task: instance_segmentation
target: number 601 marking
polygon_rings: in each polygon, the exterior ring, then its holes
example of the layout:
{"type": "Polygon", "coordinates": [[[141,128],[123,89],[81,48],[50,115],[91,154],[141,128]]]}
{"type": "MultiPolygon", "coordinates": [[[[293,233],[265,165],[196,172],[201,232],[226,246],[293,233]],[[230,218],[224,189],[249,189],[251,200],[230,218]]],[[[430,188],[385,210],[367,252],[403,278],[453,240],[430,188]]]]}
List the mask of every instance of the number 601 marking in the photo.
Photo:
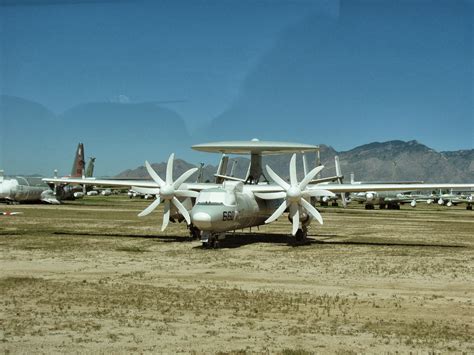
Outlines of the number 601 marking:
{"type": "Polygon", "coordinates": [[[224,211],[223,214],[222,220],[225,221],[230,221],[234,219],[234,211],[224,211]]]}

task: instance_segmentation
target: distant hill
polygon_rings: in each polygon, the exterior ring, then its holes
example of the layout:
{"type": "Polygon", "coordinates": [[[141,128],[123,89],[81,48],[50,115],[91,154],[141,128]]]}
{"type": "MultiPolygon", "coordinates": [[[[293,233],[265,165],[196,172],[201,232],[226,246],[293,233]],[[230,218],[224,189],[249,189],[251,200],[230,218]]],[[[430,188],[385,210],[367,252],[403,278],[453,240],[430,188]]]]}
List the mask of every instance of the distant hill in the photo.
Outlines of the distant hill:
{"type": "MultiPolygon", "coordinates": [[[[384,181],[403,180],[433,182],[474,182],[474,149],[449,152],[438,152],[416,141],[396,141],[376,142],[360,146],[348,151],[338,152],[329,146],[321,145],[321,159],[326,168],[323,172],[322,176],[331,176],[335,174],[334,167],[334,156],[339,155],[342,170],[348,182],[350,173],[354,172],[356,180],[377,181],[384,181]]],[[[264,164],[268,164],[278,173],[282,176],[288,177],[290,155],[276,155],[264,157],[264,164]]],[[[130,177],[139,178],[147,178],[148,174],[143,166],[132,170],[127,170],[117,175],[122,178],[130,177]]],[[[239,157],[235,176],[244,177],[247,171],[249,159],[239,157]]],[[[194,165],[182,160],[175,160],[175,174],[180,174],[194,165]]],[[[213,175],[216,170],[216,166],[209,165],[204,168],[204,178],[213,181],[213,175]]],[[[152,164],[160,175],[165,176],[166,163],[152,164]]],[[[310,166],[315,166],[315,155],[308,155],[307,159],[310,166]]],[[[302,176],[302,160],[298,156],[297,167],[302,176]]]]}

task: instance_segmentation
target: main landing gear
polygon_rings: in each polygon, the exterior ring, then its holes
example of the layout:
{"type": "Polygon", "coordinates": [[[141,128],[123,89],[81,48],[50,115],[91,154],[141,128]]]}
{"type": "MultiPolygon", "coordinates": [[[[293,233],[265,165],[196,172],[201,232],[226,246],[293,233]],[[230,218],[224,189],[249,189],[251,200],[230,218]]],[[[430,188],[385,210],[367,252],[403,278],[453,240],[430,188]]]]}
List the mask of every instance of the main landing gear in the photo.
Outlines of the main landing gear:
{"type": "Polygon", "coordinates": [[[470,204],[469,203],[466,207],[466,210],[473,210],[473,206],[470,204]]]}
{"type": "Polygon", "coordinates": [[[195,240],[200,239],[201,235],[201,231],[195,226],[192,224],[188,226],[190,236],[191,240],[195,240]]]}
{"type": "Polygon", "coordinates": [[[296,242],[299,243],[303,243],[307,242],[307,232],[308,232],[307,228],[308,227],[303,225],[302,228],[299,228],[296,233],[295,236],[296,242]]]}

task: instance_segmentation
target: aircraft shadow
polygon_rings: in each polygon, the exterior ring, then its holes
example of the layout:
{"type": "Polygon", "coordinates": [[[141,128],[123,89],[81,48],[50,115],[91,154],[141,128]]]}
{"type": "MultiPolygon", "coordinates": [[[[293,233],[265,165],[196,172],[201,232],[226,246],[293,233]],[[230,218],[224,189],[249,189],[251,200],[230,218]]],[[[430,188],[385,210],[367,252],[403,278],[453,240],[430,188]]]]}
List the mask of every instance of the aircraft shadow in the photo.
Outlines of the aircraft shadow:
{"type": "Polygon", "coordinates": [[[108,233],[79,232],[61,231],[57,231],[52,233],[55,235],[69,235],[74,236],[97,237],[109,237],[128,238],[132,238],[153,239],[160,240],[164,242],[190,242],[192,238],[180,236],[162,235],[150,235],[130,234],[108,233]]]}
{"type": "MultiPolygon", "coordinates": [[[[365,246],[403,247],[415,247],[438,248],[467,248],[467,246],[461,245],[414,243],[386,242],[378,242],[346,240],[331,240],[334,238],[342,238],[342,236],[336,235],[310,236],[304,241],[297,241],[293,236],[286,234],[271,234],[249,233],[236,233],[227,235],[225,239],[219,242],[219,248],[227,249],[238,248],[247,245],[258,243],[281,244],[293,247],[302,247],[315,244],[326,245],[342,245],[365,246]]],[[[202,248],[202,246],[198,246],[197,248],[202,248]]]]}
{"type": "MultiPolygon", "coordinates": [[[[288,234],[274,234],[252,233],[236,233],[228,234],[224,239],[219,242],[219,248],[224,249],[231,249],[258,243],[279,244],[294,247],[302,247],[315,244],[326,245],[342,245],[365,246],[405,247],[445,248],[468,248],[464,245],[437,244],[417,243],[383,242],[358,241],[352,240],[331,240],[334,238],[341,238],[343,236],[335,235],[310,236],[304,241],[298,241],[292,236],[288,234]]],[[[65,231],[55,231],[53,235],[69,235],[74,236],[97,237],[137,238],[158,240],[163,242],[176,243],[188,243],[193,240],[189,237],[166,235],[150,235],[130,234],[108,233],[79,232],[65,231]]],[[[204,248],[200,245],[193,247],[196,249],[204,248]]]]}

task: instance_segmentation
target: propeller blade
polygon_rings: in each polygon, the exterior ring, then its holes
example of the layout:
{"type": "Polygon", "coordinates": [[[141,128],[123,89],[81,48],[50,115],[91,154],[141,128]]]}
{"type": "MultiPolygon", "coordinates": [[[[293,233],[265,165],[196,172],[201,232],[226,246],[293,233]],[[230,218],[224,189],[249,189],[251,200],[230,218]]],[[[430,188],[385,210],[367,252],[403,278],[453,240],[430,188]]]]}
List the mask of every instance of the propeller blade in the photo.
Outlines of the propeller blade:
{"type": "Polygon", "coordinates": [[[296,163],[296,154],[293,154],[290,161],[290,170],[289,168],[290,176],[290,183],[292,186],[296,186],[298,184],[297,180],[296,163]]]}
{"type": "Polygon", "coordinates": [[[320,189],[310,189],[312,190],[307,190],[303,191],[303,195],[306,197],[322,197],[326,196],[333,197],[336,195],[334,193],[328,190],[320,189]]]}
{"type": "Polygon", "coordinates": [[[164,231],[168,225],[169,224],[170,212],[170,202],[169,200],[165,200],[164,206],[164,210],[163,221],[161,231],[164,231]]]}
{"type": "Polygon", "coordinates": [[[285,190],[288,190],[290,187],[290,185],[276,174],[268,165],[266,165],[266,169],[270,177],[274,182],[285,190]]]}
{"type": "Polygon", "coordinates": [[[147,170],[147,171],[154,181],[161,187],[165,185],[165,182],[162,180],[151,166],[148,161],[145,161],[145,166],[147,170]]]}
{"type": "Polygon", "coordinates": [[[171,153],[171,154],[168,160],[166,171],[166,183],[171,185],[173,182],[173,177],[172,179],[173,171],[174,153],[171,153]]]}
{"type": "Polygon", "coordinates": [[[175,196],[182,197],[191,197],[196,198],[199,196],[199,192],[190,190],[175,190],[175,196]]]}
{"type": "Polygon", "coordinates": [[[324,169],[324,166],[322,165],[315,168],[308,173],[299,184],[300,189],[305,189],[306,187],[320,171],[324,169]]]}
{"type": "Polygon", "coordinates": [[[299,228],[300,220],[299,216],[300,216],[299,212],[299,208],[298,204],[294,203],[293,202],[290,206],[290,215],[292,219],[292,235],[295,236],[299,228]]]}
{"type": "Polygon", "coordinates": [[[155,201],[154,201],[144,210],[140,213],[139,212],[138,217],[142,217],[147,215],[151,213],[159,205],[161,201],[159,197],[157,197],[155,201]]]}
{"type": "Polygon", "coordinates": [[[264,193],[261,193],[255,192],[254,195],[259,198],[266,200],[280,199],[286,197],[286,192],[282,192],[284,191],[280,192],[264,193]]]}
{"type": "Polygon", "coordinates": [[[301,199],[300,202],[303,208],[321,224],[323,224],[323,220],[321,215],[309,202],[304,199],[301,199]]]}
{"type": "Polygon", "coordinates": [[[192,224],[191,223],[190,215],[189,214],[185,207],[182,204],[176,197],[173,197],[172,202],[178,209],[185,219],[188,225],[192,224]]]}
{"type": "Polygon", "coordinates": [[[286,200],[284,200],[277,210],[264,222],[266,223],[270,223],[274,221],[280,217],[284,212],[286,209],[288,205],[286,200]]]}
{"type": "Polygon", "coordinates": [[[174,189],[178,189],[181,184],[185,181],[199,169],[197,168],[191,168],[180,176],[173,184],[174,189]]]}
{"type": "Polygon", "coordinates": [[[139,193],[144,194],[156,195],[160,193],[160,189],[158,188],[146,188],[142,187],[132,186],[131,189],[132,190],[139,193]]]}

